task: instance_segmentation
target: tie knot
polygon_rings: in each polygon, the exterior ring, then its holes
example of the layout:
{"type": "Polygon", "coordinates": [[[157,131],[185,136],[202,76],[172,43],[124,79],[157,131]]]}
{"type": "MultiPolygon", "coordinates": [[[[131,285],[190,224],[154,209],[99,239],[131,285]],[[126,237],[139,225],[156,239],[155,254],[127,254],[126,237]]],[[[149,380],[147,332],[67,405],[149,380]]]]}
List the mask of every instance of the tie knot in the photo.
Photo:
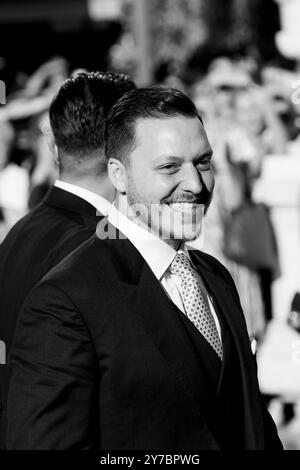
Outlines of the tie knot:
{"type": "Polygon", "coordinates": [[[177,253],[174,259],[171,264],[170,269],[171,273],[181,277],[187,272],[192,273],[193,271],[191,264],[188,258],[185,254],[180,252],[181,253],[177,253]]]}

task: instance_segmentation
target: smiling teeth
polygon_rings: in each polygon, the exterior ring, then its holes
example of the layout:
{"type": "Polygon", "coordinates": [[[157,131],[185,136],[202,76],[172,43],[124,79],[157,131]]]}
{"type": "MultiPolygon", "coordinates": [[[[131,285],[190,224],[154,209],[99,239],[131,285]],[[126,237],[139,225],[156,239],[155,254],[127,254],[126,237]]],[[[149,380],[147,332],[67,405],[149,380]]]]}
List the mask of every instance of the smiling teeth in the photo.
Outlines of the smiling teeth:
{"type": "Polygon", "coordinates": [[[171,202],[170,207],[176,210],[182,210],[193,209],[194,205],[194,203],[172,203],[171,202]]]}

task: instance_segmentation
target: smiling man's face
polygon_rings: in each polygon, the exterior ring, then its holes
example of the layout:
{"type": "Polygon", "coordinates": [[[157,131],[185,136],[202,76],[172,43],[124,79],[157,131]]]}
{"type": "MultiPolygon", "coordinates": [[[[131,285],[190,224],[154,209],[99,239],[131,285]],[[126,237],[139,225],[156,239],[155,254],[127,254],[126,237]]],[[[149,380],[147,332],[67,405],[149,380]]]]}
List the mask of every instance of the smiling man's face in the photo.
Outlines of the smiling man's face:
{"type": "Polygon", "coordinates": [[[199,119],[179,116],[174,117],[157,119],[152,118],[142,119],[137,122],[136,129],[136,147],[129,157],[130,162],[127,166],[127,197],[129,205],[134,206],[135,212],[139,212],[139,220],[148,226],[157,235],[164,239],[174,241],[195,239],[200,233],[204,208],[208,207],[212,195],[214,184],[214,178],[211,166],[212,151],[204,129],[199,119]]]}

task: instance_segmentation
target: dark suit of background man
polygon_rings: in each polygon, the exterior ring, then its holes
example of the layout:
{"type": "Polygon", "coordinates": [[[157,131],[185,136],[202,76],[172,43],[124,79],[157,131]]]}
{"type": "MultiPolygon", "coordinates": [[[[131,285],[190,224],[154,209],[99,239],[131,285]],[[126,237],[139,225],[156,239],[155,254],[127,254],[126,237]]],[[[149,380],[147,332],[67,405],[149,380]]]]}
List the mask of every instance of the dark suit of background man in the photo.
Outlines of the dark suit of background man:
{"type": "Polygon", "coordinates": [[[108,120],[106,149],[109,175],[118,195],[108,218],[97,227],[97,233],[47,274],[26,299],[21,314],[11,358],[13,373],[8,399],[8,423],[7,444],[9,449],[158,449],[162,450],[245,449],[282,449],[275,426],[263,404],[258,385],[255,364],[237,292],[229,273],[216,259],[199,251],[189,251],[186,244],[200,235],[202,207],[208,208],[214,184],[211,162],[212,150],[194,104],[180,91],[155,87],[132,91],[123,96],[113,108],[108,120]]]}
{"type": "MultiPolygon", "coordinates": [[[[31,212],[14,226],[0,247],[0,340],[5,341],[9,353],[15,329],[18,313],[27,294],[44,275],[64,257],[94,233],[100,218],[96,213],[106,215],[116,192],[108,179],[104,154],[104,122],[108,111],[121,95],[135,87],[132,81],[125,75],[98,72],[79,74],[65,82],[52,102],[50,110],[50,121],[58,155],[59,177],[39,207],[31,212]]],[[[3,429],[5,422],[4,412],[9,375],[8,366],[0,365],[0,381],[1,401],[3,415],[1,421],[3,429]]]]}

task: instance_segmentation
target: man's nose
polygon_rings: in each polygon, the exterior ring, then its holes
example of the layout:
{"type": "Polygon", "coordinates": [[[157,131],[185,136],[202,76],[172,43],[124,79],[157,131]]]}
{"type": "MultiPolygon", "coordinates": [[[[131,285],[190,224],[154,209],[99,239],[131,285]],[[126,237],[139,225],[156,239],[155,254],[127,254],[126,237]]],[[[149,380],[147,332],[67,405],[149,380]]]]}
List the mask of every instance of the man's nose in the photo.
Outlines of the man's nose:
{"type": "Polygon", "coordinates": [[[201,174],[193,164],[189,165],[187,165],[183,170],[182,176],[182,180],[180,184],[180,187],[182,190],[190,192],[196,195],[201,193],[203,186],[201,175],[201,174]]]}

